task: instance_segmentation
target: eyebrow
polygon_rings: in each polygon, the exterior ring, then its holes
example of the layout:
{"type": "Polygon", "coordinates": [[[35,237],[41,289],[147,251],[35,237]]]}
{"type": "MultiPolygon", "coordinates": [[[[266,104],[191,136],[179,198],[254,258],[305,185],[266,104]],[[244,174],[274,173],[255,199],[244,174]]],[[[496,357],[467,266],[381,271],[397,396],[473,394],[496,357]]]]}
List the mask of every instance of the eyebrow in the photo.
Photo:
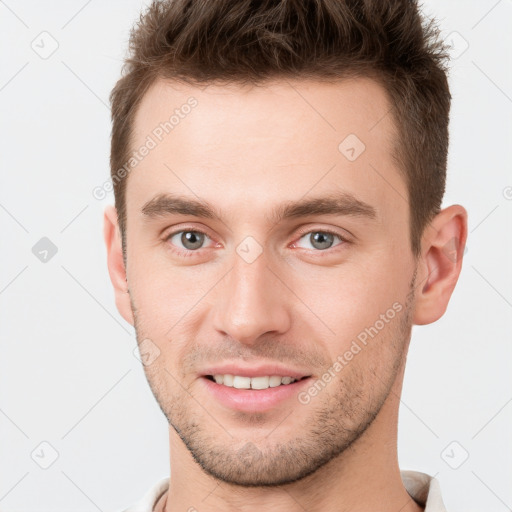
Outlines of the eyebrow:
{"type": "MultiPolygon", "coordinates": [[[[305,217],[313,215],[328,215],[360,217],[370,219],[377,219],[377,211],[373,206],[358,199],[348,192],[330,193],[325,196],[294,201],[286,201],[274,208],[268,218],[269,223],[277,223],[286,219],[292,219],[305,217]]],[[[149,218],[154,218],[177,214],[222,221],[222,213],[208,202],[171,194],[160,194],[144,204],[141,210],[144,215],[149,218]]]]}

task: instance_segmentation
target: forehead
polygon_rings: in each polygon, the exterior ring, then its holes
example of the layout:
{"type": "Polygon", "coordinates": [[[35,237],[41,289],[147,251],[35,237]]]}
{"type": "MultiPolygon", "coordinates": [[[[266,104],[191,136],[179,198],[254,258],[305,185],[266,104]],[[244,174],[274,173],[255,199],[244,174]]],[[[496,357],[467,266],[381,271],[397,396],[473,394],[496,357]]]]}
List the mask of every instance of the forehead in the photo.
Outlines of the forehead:
{"type": "Polygon", "coordinates": [[[127,200],[140,208],[150,198],[160,193],[171,192],[188,196],[199,196],[209,201],[236,206],[274,204],[302,197],[307,194],[338,190],[354,194],[384,210],[396,208],[396,202],[407,197],[406,189],[392,156],[392,144],[396,141],[388,96],[378,83],[367,77],[329,83],[307,80],[278,80],[258,85],[212,84],[202,88],[160,80],[154,83],[143,98],[135,116],[131,145],[134,152],[145,146],[152,146],[130,171],[127,189],[127,200]]]}
{"type": "Polygon", "coordinates": [[[305,129],[315,128],[309,133],[313,140],[316,135],[324,136],[330,131],[336,140],[350,130],[364,140],[372,140],[385,132],[393,130],[388,97],[382,86],[370,78],[360,77],[328,83],[311,80],[287,79],[264,82],[256,85],[226,84],[211,84],[204,87],[197,87],[161,79],[155,81],[145,94],[137,110],[134,122],[134,143],[156,129],[160,124],[170,120],[174,137],[188,136],[200,129],[198,135],[204,143],[222,139],[222,134],[229,132],[236,138],[259,137],[268,138],[269,132],[286,137],[291,133],[300,133],[302,124],[305,129]],[[218,135],[209,129],[216,127],[218,135]],[[301,125],[294,124],[298,120],[302,121],[301,125]],[[188,116],[189,122],[182,123],[188,116]],[[375,130],[378,123],[381,129],[375,130]]]}

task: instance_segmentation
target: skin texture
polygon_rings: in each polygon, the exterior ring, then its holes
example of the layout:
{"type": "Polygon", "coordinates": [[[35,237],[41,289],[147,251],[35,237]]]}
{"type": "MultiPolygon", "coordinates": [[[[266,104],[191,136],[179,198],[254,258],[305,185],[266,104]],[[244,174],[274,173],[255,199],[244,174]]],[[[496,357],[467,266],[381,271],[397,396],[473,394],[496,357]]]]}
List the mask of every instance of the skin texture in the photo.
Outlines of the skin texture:
{"type": "Polygon", "coordinates": [[[157,357],[144,367],[152,391],[169,422],[171,485],[154,510],[196,510],[291,511],[422,511],[409,496],[401,483],[396,450],[399,401],[412,325],[433,323],[443,315],[460,272],[467,231],[467,213],[460,204],[444,208],[423,232],[421,257],[415,260],[410,248],[407,188],[391,156],[394,128],[385,91],[371,79],[360,78],[331,84],[304,80],[267,82],[264,86],[210,85],[204,89],[158,80],[146,94],[136,115],[133,148],[139,148],[156,127],[192,96],[198,103],[130,173],[127,184],[127,264],[125,269],[115,207],[105,208],[104,229],[109,271],[121,315],[135,327],[139,345],[145,340],[157,357]],[[266,412],[238,412],[220,404],[205,389],[200,369],[223,362],[276,362],[304,370],[318,381],[366,328],[383,325],[307,404],[295,397],[266,412]],[[376,209],[375,219],[354,215],[315,215],[279,221],[269,219],[274,208],[283,202],[325,196],[335,191],[349,193],[376,209]],[[221,220],[173,214],[151,218],[141,212],[146,202],[163,193],[207,201],[221,211],[221,220]],[[337,147],[350,134],[356,134],[366,149],[352,162],[337,147]],[[250,235],[263,251],[249,264],[236,248],[250,235]],[[206,234],[195,249],[180,236],[195,229],[206,234]],[[337,233],[325,246],[318,245],[311,236],[328,230],[337,233]]]}

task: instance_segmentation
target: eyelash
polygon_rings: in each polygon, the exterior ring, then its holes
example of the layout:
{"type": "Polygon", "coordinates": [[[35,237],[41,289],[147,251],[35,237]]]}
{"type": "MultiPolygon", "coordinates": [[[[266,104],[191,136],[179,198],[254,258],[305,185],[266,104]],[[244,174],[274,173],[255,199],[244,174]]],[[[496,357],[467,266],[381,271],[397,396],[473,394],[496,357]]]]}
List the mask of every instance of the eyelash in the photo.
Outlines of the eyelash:
{"type": "MultiPolygon", "coordinates": [[[[337,237],[343,242],[332,248],[321,250],[312,250],[316,253],[323,253],[335,251],[337,247],[350,243],[350,241],[339,233],[329,229],[311,229],[305,228],[298,231],[298,240],[300,240],[304,235],[312,233],[320,233],[329,234],[337,237]]],[[[164,238],[164,242],[169,242],[172,237],[179,233],[188,232],[200,233],[211,239],[207,233],[199,229],[186,227],[168,234],[164,238]]],[[[173,247],[172,251],[178,254],[179,256],[188,257],[192,256],[198,253],[202,249],[192,250],[180,250],[173,247]]]]}

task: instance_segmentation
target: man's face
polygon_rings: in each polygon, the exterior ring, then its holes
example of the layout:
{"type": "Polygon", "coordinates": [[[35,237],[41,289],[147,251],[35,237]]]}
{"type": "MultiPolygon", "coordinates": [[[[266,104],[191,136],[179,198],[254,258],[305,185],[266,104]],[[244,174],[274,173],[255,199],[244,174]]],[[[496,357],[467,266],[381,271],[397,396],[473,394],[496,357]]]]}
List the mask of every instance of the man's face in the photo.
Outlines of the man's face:
{"type": "MultiPolygon", "coordinates": [[[[269,485],[294,481],[309,474],[340,454],[365,432],[397,386],[410,335],[415,263],[410,247],[407,189],[392,158],[393,125],[384,89],[366,78],[330,84],[301,81],[282,81],[258,87],[212,86],[202,89],[158,81],[145,96],[136,117],[132,149],[139,149],[151,138],[157,144],[131,172],[127,184],[127,277],[138,342],[149,354],[145,372],[160,407],[197,462],[210,474],[224,481],[245,485],[269,485]],[[263,390],[238,389],[211,381],[210,374],[234,374],[245,378],[235,380],[237,385],[247,385],[247,376],[294,376],[304,379],[263,390]],[[284,206],[326,197],[345,201],[338,210],[295,210],[295,215],[278,216],[284,206]],[[181,199],[208,203],[221,218],[168,208],[171,203],[154,199],[168,194],[181,199]],[[172,130],[157,130],[177,110],[172,130]]],[[[267,384],[264,378],[250,381],[255,386],[267,384]]]]}

